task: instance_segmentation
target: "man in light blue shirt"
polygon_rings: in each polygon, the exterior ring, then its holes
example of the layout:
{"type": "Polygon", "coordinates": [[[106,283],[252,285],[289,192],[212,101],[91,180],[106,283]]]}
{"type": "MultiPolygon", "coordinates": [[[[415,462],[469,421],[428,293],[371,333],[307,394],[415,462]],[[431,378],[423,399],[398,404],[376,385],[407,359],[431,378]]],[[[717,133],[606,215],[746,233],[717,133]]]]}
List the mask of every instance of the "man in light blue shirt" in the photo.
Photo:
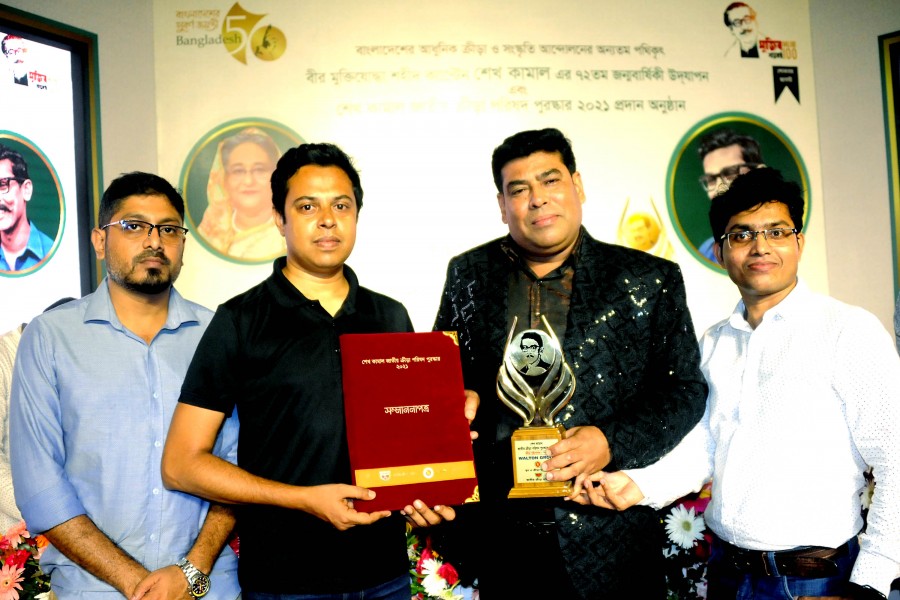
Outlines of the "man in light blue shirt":
{"type": "MultiPolygon", "coordinates": [[[[187,494],[165,490],[159,469],[163,446],[182,381],[195,348],[213,313],[182,298],[172,286],[180,271],[185,240],[183,199],[171,185],[155,175],[132,173],[117,178],[104,193],[92,242],[98,259],[106,261],[108,275],[94,293],[36,318],[23,333],[14,370],[10,416],[12,470],[16,501],[31,531],[44,533],[51,542],[41,561],[60,600],[71,598],[185,598],[192,596],[232,600],[239,596],[235,554],[225,543],[235,522],[230,511],[187,494]]],[[[216,455],[235,460],[237,424],[229,418],[215,444],[216,455]]]]}

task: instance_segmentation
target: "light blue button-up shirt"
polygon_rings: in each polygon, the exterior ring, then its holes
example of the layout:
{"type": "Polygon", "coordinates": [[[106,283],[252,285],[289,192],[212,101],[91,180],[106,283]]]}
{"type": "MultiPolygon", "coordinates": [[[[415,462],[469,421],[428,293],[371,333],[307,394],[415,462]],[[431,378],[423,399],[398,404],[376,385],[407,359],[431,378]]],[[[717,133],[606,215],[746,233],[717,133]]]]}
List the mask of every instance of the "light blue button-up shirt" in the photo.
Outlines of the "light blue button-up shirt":
{"type": "MultiPolygon", "coordinates": [[[[16,500],[30,530],[39,533],[85,513],[115,543],[151,571],[179,561],[192,546],[205,519],[208,503],[193,496],[164,489],[160,469],[163,447],[183,379],[195,349],[213,313],[184,299],[172,289],[166,323],[150,344],[124,327],[116,316],[105,280],[95,293],[37,317],[23,332],[15,365],[10,412],[11,459],[16,500]]],[[[118,593],[50,546],[41,560],[42,568],[50,574],[52,586],[59,598],[107,598],[118,593]]],[[[209,598],[234,600],[239,593],[234,552],[226,545],[214,568],[209,598]]],[[[237,441],[237,420],[227,419],[213,452],[235,462],[237,441]]]]}

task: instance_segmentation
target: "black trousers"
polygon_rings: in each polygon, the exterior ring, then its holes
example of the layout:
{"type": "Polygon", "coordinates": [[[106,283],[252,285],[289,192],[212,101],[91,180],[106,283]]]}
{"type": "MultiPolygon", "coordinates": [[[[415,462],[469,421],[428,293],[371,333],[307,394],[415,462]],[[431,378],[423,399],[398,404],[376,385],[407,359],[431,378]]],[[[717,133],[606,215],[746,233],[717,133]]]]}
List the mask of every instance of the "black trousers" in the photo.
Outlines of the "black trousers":
{"type": "Polygon", "coordinates": [[[478,541],[487,546],[481,554],[482,566],[479,576],[479,591],[481,600],[502,600],[511,598],[529,600],[564,598],[569,599],[579,598],[566,568],[560,548],[555,523],[540,524],[506,519],[496,531],[498,539],[478,541]]]}

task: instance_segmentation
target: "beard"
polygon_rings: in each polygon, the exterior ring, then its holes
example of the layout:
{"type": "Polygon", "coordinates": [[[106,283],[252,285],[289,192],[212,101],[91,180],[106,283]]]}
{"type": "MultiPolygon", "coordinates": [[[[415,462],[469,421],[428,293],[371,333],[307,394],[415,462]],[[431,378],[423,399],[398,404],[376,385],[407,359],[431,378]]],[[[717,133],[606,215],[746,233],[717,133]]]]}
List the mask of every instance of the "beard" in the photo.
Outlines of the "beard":
{"type": "Polygon", "coordinates": [[[133,277],[129,276],[121,280],[111,276],[111,278],[127,290],[145,295],[157,295],[169,289],[173,283],[170,277],[163,275],[159,270],[151,270],[143,281],[136,281],[133,277]]]}
{"type": "Polygon", "coordinates": [[[119,265],[110,263],[107,271],[109,278],[126,290],[145,295],[156,295],[166,291],[172,287],[180,272],[180,264],[173,268],[171,260],[161,251],[148,250],[133,258],[131,268],[127,271],[119,265]],[[137,276],[136,271],[141,261],[151,257],[160,259],[169,269],[152,268],[147,270],[145,275],[141,278],[137,276]]]}

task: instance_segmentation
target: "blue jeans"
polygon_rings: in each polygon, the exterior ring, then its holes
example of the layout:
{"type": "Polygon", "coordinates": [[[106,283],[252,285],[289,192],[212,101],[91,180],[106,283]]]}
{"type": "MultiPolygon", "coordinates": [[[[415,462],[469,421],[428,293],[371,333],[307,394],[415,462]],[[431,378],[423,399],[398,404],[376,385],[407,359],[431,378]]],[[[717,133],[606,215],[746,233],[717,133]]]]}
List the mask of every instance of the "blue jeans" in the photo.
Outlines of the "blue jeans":
{"type": "MultiPolygon", "coordinates": [[[[838,573],[833,576],[821,578],[805,578],[785,576],[759,576],[739,572],[723,561],[723,550],[718,540],[714,540],[708,566],[708,600],[732,599],[737,600],[792,600],[800,596],[843,596],[847,582],[859,551],[858,540],[854,537],[848,543],[848,552],[834,559],[838,567],[838,573]]],[[[769,553],[769,566],[777,573],[772,557],[773,553],[769,553]]]]}
{"type": "Polygon", "coordinates": [[[368,588],[359,591],[344,593],[308,594],[275,594],[254,592],[243,590],[243,600],[410,600],[411,594],[410,579],[409,575],[403,575],[396,579],[368,588]]]}

